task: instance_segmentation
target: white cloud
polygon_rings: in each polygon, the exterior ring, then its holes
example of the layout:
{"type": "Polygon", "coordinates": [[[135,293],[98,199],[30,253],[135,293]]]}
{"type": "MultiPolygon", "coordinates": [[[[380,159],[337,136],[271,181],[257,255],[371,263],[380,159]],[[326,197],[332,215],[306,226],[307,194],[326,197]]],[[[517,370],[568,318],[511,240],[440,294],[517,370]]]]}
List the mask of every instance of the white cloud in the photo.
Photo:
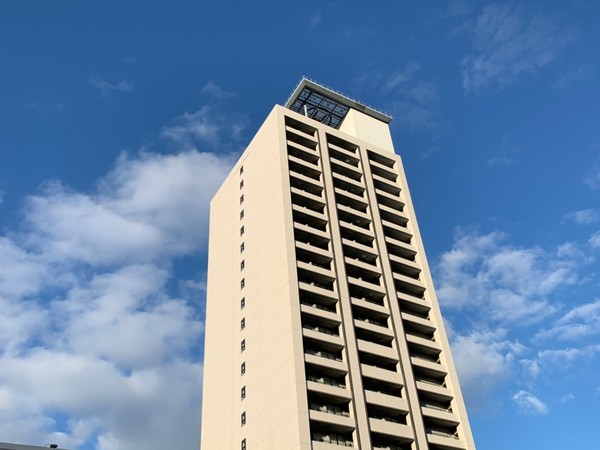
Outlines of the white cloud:
{"type": "Polygon", "coordinates": [[[486,165],[491,166],[502,166],[512,164],[513,160],[509,158],[496,156],[491,158],[486,161],[486,165]]]}
{"type": "Polygon", "coordinates": [[[576,306],[567,312],[549,327],[538,332],[537,337],[544,339],[579,340],[583,338],[600,334],[600,298],[594,301],[586,304],[576,306]]]}
{"type": "Polygon", "coordinates": [[[573,37],[572,33],[549,18],[539,14],[527,15],[519,8],[512,8],[508,6],[488,5],[476,19],[472,29],[474,53],[461,60],[463,86],[466,91],[478,91],[492,84],[505,85],[514,81],[522,74],[536,72],[559,57],[573,37]]]}
{"type": "Polygon", "coordinates": [[[133,85],[129,81],[125,80],[120,81],[114,84],[104,80],[99,79],[95,77],[90,77],[89,82],[92,86],[100,92],[102,96],[107,97],[116,92],[127,93],[133,91],[133,85]]]}
{"type": "Polygon", "coordinates": [[[524,349],[523,345],[507,340],[503,330],[497,330],[493,332],[489,331],[482,332],[474,331],[465,335],[453,335],[451,344],[453,356],[460,379],[462,389],[470,404],[480,408],[485,401],[487,393],[510,375],[515,356],[520,354],[524,349]]]}
{"type": "Polygon", "coordinates": [[[234,98],[238,95],[234,92],[226,91],[211,81],[207,82],[201,90],[201,93],[216,99],[229,99],[234,98]]]}
{"type": "Polygon", "coordinates": [[[525,414],[536,415],[542,415],[547,414],[549,410],[546,404],[534,395],[528,391],[520,390],[512,398],[513,400],[521,412],[525,414]]]}
{"type": "Polygon", "coordinates": [[[204,279],[185,280],[176,286],[175,259],[205,251],[209,199],[232,165],[233,159],[193,150],[174,154],[141,153],[135,156],[122,155],[108,174],[99,181],[93,193],[76,192],[55,181],[46,184],[39,193],[27,199],[22,229],[0,237],[0,432],[4,440],[53,442],[74,450],[79,447],[124,450],[178,448],[193,448],[198,446],[202,368],[196,353],[203,328],[199,306],[204,293],[204,279]]]}
{"type": "Polygon", "coordinates": [[[207,144],[212,148],[218,148],[222,151],[226,147],[226,143],[234,142],[240,139],[242,133],[245,128],[247,120],[244,116],[237,114],[224,114],[210,105],[205,105],[198,110],[192,113],[187,112],[175,119],[173,124],[162,129],[161,133],[162,137],[169,139],[181,147],[186,149],[195,148],[195,143],[199,142],[205,145],[207,144]]]}
{"type": "Polygon", "coordinates": [[[574,211],[567,213],[564,217],[565,220],[571,220],[576,223],[582,225],[588,225],[596,223],[600,221],[600,213],[593,209],[584,209],[582,210],[574,211]]]}
{"type": "Polygon", "coordinates": [[[578,278],[574,268],[578,261],[560,251],[550,252],[537,248],[521,248],[504,243],[506,236],[498,232],[481,235],[473,232],[459,231],[456,235],[453,248],[441,256],[438,271],[439,286],[438,295],[443,306],[450,308],[460,308],[469,307],[481,309],[486,320],[492,319],[499,322],[526,323],[540,320],[553,313],[556,309],[547,301],[547,296],[562,286],[574,284],[578,278]]]}
{"type": "Polygon", "coordinates": [[[599,231],[595,233],[589,238],[588,243],[594,248],[600,248],[600,231],[599,231]]]}

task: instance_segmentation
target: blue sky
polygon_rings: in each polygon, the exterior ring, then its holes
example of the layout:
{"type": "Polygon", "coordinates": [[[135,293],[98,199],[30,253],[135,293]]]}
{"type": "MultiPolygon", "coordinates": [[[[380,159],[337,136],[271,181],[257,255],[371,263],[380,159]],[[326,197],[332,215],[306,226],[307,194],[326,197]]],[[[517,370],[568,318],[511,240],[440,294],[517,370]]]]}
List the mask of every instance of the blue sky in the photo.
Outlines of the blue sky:
{"type": "Polygon", "coordinates": [[[0,8],[0,440],[41,444],[56,442],[72,450],[197,449],[199,444],[208,200],[274,104],[284,102],[303,74],[394,115],[392,131],[396,149],[402,156],[454,352],[478,449],[510,450],[589,448],[600,413],[600,127],[600,30],[596,25],[600,7],[593,1],[440,2],[385,1],[371,8],[364,2],[165,2],[3,1],[0,8]]]}

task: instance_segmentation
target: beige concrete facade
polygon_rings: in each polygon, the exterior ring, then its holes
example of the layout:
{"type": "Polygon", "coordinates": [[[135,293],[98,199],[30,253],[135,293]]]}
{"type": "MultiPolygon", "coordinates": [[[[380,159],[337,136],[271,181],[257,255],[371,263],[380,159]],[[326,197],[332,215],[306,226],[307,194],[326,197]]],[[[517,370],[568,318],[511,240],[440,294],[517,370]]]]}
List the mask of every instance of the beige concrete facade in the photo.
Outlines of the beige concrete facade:
{"type": "Polygon", "coordinates": [[[276,105],[213,199],[211,206],[201,449],[206,450],[236,449],[264,449],[333,450],[345,447],[360,449],[419,450],[475,449],[465,409],[400,157],[394,154],[388,124],[352,108],[337,129],[276,105]]]}

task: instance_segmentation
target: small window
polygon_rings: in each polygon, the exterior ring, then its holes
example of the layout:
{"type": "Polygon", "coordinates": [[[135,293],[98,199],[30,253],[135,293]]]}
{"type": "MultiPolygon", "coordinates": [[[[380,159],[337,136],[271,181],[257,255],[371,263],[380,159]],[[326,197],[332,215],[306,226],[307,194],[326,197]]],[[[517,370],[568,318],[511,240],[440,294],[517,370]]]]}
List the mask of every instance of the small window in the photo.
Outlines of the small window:
{"type": "Polygon", "coordinates": [[[245,260],[242,260],[240,264],[240,270],[243,271],[245,267],[245,260]]]}
{"type": "Polygon", "coordinates": [[[246,365],[244,361],[241,365],[241,375],[244,375],[246,372],[246,365]]]}
{"type": "Polygon", "coordinates": [[[244,180],[241,180],[240,183],[240,188],[241,190],[244,186],[244,180]]]}
{"type": "Polygon", "coordinates": [[[246,412],[244,411],[241,415],[241,424],[243,427],[246,423],[246,412]]]}
{"type": "Polygon", "coordinates": [[[245,249],[245,247],[244,243],[241,243],[240,248],[240,253],[243,253],[245,249]]]}
{"type": "Polygon", "coordinates": [[[241,210],[240,215],[240,220],[244,218],[244,210],[241,210]]]}
{"type": "Polygon", "coordinates": [[[243,289],[245,288],[245,278],[243,278],[240,282],[240,288],[243,289]]]}
{"type": "Polygon", "coordinates": [[[246,324],[245,319],[246,318],[242,318],[240,324],[241,330],[245,329],[246,324]]]}
{"type": "Polygon", "coordinates": [[[245,308],[245,304],[246,304],[245,298],[242,298],[240,301],[240,309],[244,309],[245,308]]]}
{"type": "Polygon", "coordinates": [[[244,172],[244,167],[242,166],[240,166],[239,173],[241,176],[244,172]]]}
{"type": "Polygon", "coordinates": [[[244,202],[244,195],[241,195],[240,198],[240,204],[243,204],[244,202]]]}
{"type": "Polygon", "coordinates": [[[247,450],[246,441],[245,437],[241,442],[241,450],[247,450]]]}
{"type": "Polygon", "coordinates": [[[245,232],[245,229],[243,225],[240,229],[240,236],[243,236],[245,232]]]}
{"type": "Polygon", "coordinates": [[[246,347],[245,339],[241,341],[241,352],[244,352],[246,347]]]}
{"type": "Polygon", "coordinates": [[[241,398],[243,401],[246,397],[246,386],[243,386],[241,389],[241,398]]]}

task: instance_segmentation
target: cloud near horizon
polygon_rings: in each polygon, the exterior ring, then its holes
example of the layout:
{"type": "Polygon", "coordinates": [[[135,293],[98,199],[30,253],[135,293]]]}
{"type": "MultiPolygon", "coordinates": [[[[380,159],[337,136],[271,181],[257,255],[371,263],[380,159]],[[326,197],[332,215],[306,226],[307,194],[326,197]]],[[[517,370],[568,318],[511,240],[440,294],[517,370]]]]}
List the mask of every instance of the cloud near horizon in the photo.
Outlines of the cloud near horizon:
{"type": "Polygon", "coordinates": [[[232,166],[232,157],[199,152],[195,149],[167,155],[144,152],[134,155],[122,154],[110,172],[99,181],[95,190],[89,193],[75,191],[54,180],[46,183],[39,192],[27,198],[23,212],[24,219],[20,229],[0,237],[0,434],[3,440],[18,442],[53,442],[73,450],[84,445],[100,450],[124,450],[178,448],[194,448],[199,440],[200,402],[202,367],[198,348],[203,327],[202,288],[199,277],[172,287],[170,282],[177,276],[175,261],[204,252],[206,245],[209,199],[232,166]]]}

